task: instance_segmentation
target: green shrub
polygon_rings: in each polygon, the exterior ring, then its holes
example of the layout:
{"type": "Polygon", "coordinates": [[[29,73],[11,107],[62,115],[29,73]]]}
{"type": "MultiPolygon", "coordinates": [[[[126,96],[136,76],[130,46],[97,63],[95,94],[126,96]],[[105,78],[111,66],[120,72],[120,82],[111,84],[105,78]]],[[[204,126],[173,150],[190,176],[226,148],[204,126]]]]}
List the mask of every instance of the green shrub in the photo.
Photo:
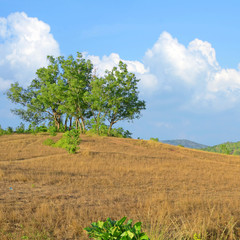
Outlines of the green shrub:
{"type": "Polygon", "coordinates": [[[150,138],[150,140],[154,141],[159,142],[159,139],[157,138],[150,138]]]}
{"type": "Polygon", "coordinates": [[[13,132],[13,128],[12,127],[8,127],[5,132],[7,134],[12,134],[13,132]]]}
{"type": "Polygon", "coordinates": [[[42,126],[37,126],[35,129],[36,133],[45,132],[47,132],[48,129],[47,128],[45,125],[40,125],[42,126]]]}
{"type": "Polygon", "coordinates": [[[183,145],[179,144],[179,145],[176,146],[180,147],[185,147],[183,145]]]}
{"type": "Polygon", "coordinates": [[[29,123],[28,129],[25,131],[32,134],[36,134],[37,132],[37,127],[35,123],[31,123],[30,125],[29,123]]]}
{"type": "Polygon", "coordinates": [[[57,128],[54,126],[49,126],[47,130],[51,136],[56,136],[57,134],[57,128]]]}
{"type": "Polygon", "coordinates": [[[233,153],[233,155],[240,155],[240,149],[235,149],[233,153]]]}
{"type": "Polygon", "coordinates": [[[124,217],[118,221],[114,221],[109,218],[104,222],[103,221],[93,222],[90,227],[85,228],[85,229],[88,233],[89,238],[92,238],[98,240],[145,240],[143,239],[149,240],[148,236],[143,232],[141,232],[141,222],[137,222],[132,227],[132,220],[130,219],[125,225],[123,224],[125,221],[127,217],[124,217]]]}
{"type": "Polygon", "coordinates": [[[48,146],[52,146],[56,143],[52,140],[54,139],[47,138],[43,143],[44,145],[48,146]]]}
{"type": "Polygon", "coordinates": [[[25,131],[25,127],[23,123],[21,122],[19,126],[16,127],[16,133],[24,133],[25,131]]]}
{"type": "Polygon", "coordinates": [[[75,129],[70,130],[72,131],[68,131],[63,134],[62,138],[55,143],[54,146],[66,149],[69,153],[77,153],[75,152],[79,149],[78,145],[79,145],[81,140],[79,136],[79,131],[75,129]]]}
{"type": "Polygon", "coordinates": [[[201,240],[201,236],[197,234],[194,234],[193,239],[194,240],[201,240]]]}
{"type": "MultiPolygon", "coordinates": [[[[87,124],[88,133],[97,134],[99,133],[100,136],[107,136],[108,134],[108,126],[104,123],[100,122],[98,127],[95,122],[94,119],[90,119],[92,120],[88,120],[86,126],[87,124]]],[[[114,137],[125,138],[131,138],[132,133],[127,130],[126,131],[121,127],[117,128],[112,128],[110,134],[110,136],[114,137]]]]}

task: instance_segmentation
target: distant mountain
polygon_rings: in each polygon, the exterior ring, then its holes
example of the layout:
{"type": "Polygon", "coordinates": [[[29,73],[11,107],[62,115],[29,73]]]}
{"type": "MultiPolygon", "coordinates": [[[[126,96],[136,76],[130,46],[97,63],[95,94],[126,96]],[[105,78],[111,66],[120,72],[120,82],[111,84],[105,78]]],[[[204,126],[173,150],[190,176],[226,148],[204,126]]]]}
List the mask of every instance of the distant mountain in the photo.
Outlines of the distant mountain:
{"type": "Polygon", "coordinates": [[[175,140],[159,140],[160,142],[168,144],[177,146],[180,145],[188,148],[199,149],[206,148],[209,146],[201,144],[188,140],[184,139],[177,139],[175,140]]]}
{"type": "Polygon", "coordinates": [[[240,141],[238,142],[228,142],[221,144],[210,147],[211,146],[202,149],[202,150],[212,152],[228,154],[236,155],[240,155],[240,141]]]}

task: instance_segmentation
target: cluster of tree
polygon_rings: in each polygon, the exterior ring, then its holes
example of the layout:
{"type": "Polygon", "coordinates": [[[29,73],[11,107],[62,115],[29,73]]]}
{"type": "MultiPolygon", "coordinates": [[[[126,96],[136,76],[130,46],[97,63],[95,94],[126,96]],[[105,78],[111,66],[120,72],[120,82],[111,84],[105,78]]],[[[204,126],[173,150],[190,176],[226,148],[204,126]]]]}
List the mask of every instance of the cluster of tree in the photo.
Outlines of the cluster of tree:
{"type": "MultiPolygon", "coordinates": [[[[50,135],[55,136],[57,135],[57,132],[66,132],[64,124],[60,124],[60,128],[58,130],[56,126],[54,126],[54,122],[48,122],[48,123],[47,127],[45,124],[39,125],[33,124],[29,124],[27,128],[24,127],[26,126],[22,123],[14,129],[14,128],[10,127],[10,126],[5,129],[3,129],[0,124],[0,136],[3,135],[8,135],[16,133],[19,134],[34,134],[48,132],[50,135]]],[[[115,137],[126,138],[131,138],[132,133],[127,130],[125,130],[121,127],[117,127],[119,128],[112,128],[111,131],[111,136],[115,137]]],[[[89,134],[94,134],[98,133],[96,131],[95,124],[92,124],[91,121],[87,121],[87,127],[86,129],[89,134]]],[[[107,136],[108,134],[108,126],[104,123],[100,125],[99,131],[99,135],[103,136],[107,136]]],[[[76,124],[74,122],[71,130],[77,130],[76,128],[76,124]]],[[[79,128],[78,131],[79,133],[79,128]]]]}
{"type": "Polygon", "coordinates": [[[240,142],[225,142],[227,143],[217,145],[210,147],[208,147],[200,150],[204,150],[206,151],[220,153],[236,155],[240,155],[240,142]]]}
{"type": "Polygon", "coordinates": [[[139,81],[133,73],[128,72],[127,65],[120,61],[118,67],[114,67],[111,71],[106,71],[104,77],[99,77],[94,74],[93,65],[90,60],[84,59],[81,53],[77,53],[77,57],[70,56],[66,59],[61,56],[57,58],[50,56],[48,57],[49,65],[37,70],[36,77],[27,88],[21,87],[18,82],[14,83],[7,92],[8,99],[21,106],[11,111],[25,121],[30,122],[36,125],[46,121],[53,121],[58,130],[62,124],[66,130],[71,129],[74,122],[77,129],[84,133],[86,129],[87,120],[93,123],[95,129],[98,135],[102,125],[108,120],[108,135],[110,135],[113,125],[122,120],[132,120],[140,117],[141,110],[145,109],[145,101],[139,99],[139,94],[137,86],[139,81]]]}

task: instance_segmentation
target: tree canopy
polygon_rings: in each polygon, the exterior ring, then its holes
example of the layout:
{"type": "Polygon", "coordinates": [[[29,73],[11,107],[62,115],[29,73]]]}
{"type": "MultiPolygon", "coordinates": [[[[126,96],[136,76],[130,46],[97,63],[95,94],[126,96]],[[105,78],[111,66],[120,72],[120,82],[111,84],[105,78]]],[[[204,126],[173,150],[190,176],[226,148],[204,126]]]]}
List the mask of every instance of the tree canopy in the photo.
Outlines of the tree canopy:
{"type": "Polygon", "coordinates": [[[14,83],[7,92],[8,98],[14,103],[18,104],[18,108],[11,110],[23,120],[36,124],[47,121],[53,121],[58,130],[61,124],[65,124],[65,129],[70,128],[74,119],[76,128],[79,128],[83,134],[86,128],[86,121],[90,119],[95,122],[96,129],[99,134],[99,126],[108,120],[108,134],[109,136],[113,125],[118,122],[124,120],[132,120],[140,117],[141,110],[145,110],[145,101],[139,99],[139,94],[137,85],[139,81],[133,73],[128,72],[127,65],[120,61],[118,66],[106,72],[104,77],[99,77],[93,74],[93,65],[90,60],[84,59],[81,53],[77,53],[77,57],[70,56],[66,59],[61,56],[57,58],[48,55],[49,66],[41,68],[36,71],[36,77],[27,88],[21,87],[18,82],[14,83]]]}

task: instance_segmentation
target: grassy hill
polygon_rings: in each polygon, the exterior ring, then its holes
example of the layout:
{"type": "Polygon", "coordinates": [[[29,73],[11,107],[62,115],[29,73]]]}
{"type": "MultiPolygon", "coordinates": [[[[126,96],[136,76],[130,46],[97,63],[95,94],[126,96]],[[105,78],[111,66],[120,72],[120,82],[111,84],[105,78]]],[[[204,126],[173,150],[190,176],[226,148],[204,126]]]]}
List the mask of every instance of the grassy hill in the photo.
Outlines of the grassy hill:
{"type": "MultiPolygon", "coordinates": [[[[70,155],[65,150],[42,145],[43,141],[50,136],[44,135],[18,135],[0,136],[0,239],[37,239],[41,240],[46,239],[88,239],[83,228],[90,225],[92,221],[104,220],[108,217],[119,219],[124,216],[132,218],[134,222],[143,221],[143,230],[147,232],[151,240],[174,239],[193,239],[194,233],[201,234],[201,239],[240,239],[240,208],[239,186],[240,178],[239,170],[240,166],[240,157],[206,152],[173,146],[152,141],[101,137],[82,136],[82,141],[77,154],[70,155]]],[[[52,137],[55,141],[61,137],[60,136],[52,137]]]]}
{"type": "Polygon", "coordinates": [[[235,155],[240,155],[240,141],[238,142],[228,142],[221,144],[210,147],[203,148],[202,150],[211,152],[220,153],[235,155]]]}
{"type": "Polygon", "coordinates": [[[206,148],[209,146],[201,144],[188,140],[184,139],[177,139],[175,140],[160,140],[160,142],[172,145],[178,146],[180,145],[188,148],[199,149],[206,148]]]}

